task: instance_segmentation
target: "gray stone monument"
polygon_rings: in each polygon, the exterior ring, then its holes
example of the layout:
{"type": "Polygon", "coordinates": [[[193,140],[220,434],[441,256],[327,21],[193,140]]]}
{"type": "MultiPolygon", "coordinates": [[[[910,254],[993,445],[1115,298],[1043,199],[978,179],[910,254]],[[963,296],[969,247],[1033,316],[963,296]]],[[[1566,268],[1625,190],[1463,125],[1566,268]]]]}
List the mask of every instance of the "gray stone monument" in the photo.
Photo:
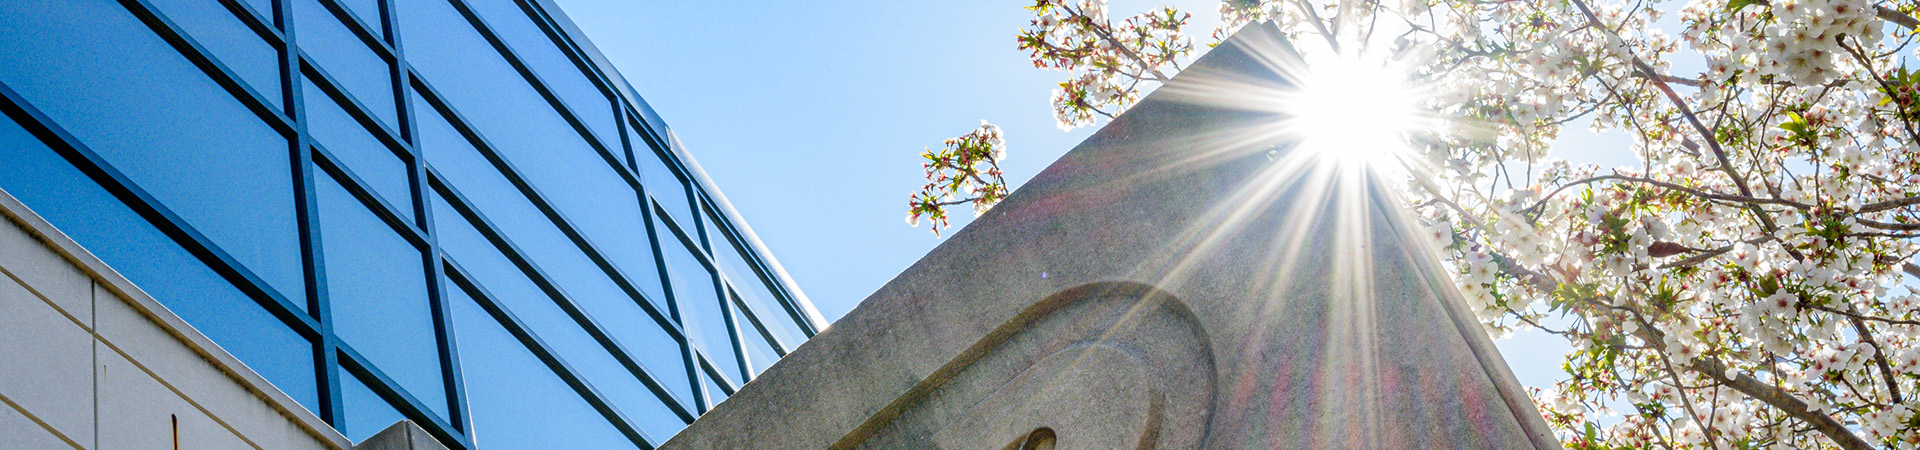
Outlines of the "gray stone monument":
{"type": "Polygon", "coordinates": [[[866,299],[860,306],[684,430],[662,448],[673,450],[755,448],[830,449],[1471,448],[1560,448],[1437,264],[1428,243],[1376,176],[1314,162],[1270,130],[1279,117],[1270,109],[1234,104],[1234,87],[1287,85],[1279,70],[1293,52],[1270,24],[1249,26],[1057,161],[1005,200],[866,299]]]}

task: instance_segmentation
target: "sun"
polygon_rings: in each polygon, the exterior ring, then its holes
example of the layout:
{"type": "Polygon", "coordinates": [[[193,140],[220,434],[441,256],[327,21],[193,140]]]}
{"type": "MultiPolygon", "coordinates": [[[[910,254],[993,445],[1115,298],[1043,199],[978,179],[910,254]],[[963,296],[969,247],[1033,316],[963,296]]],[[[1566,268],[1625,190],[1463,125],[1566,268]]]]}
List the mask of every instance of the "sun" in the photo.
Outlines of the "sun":
{"type": "Polygon", "coordinates": [[[1386,57],[1328,51],[1305,55],[1303,72],[1293,78],[1294,86],[1281,99],[1285,134],[1297,139],[1301,148],[1333,162],[1374,166],[1389,166],[1408,151],[1410,135],[1426,127],[1425,114],[1420,114],[1423,95],[1411,84],[1407,66],[1386,57]]]}

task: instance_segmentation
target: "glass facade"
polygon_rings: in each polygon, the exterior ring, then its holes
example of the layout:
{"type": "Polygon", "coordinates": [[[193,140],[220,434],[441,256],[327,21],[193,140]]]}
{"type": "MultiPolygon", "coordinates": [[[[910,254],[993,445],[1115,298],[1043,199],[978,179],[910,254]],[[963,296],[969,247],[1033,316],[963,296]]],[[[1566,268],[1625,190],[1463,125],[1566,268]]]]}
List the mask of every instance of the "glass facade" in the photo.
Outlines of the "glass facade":
{"type": "Polygon", "coordinates": [[[546,0],[6,0],[0,8],[0,185],[317,415],[357,442],[400,418],[412,419],[455,449],[653,448],[819,330],[797,292],[784,283],[671,143],[657,117],[588,49],[546,0]]]}

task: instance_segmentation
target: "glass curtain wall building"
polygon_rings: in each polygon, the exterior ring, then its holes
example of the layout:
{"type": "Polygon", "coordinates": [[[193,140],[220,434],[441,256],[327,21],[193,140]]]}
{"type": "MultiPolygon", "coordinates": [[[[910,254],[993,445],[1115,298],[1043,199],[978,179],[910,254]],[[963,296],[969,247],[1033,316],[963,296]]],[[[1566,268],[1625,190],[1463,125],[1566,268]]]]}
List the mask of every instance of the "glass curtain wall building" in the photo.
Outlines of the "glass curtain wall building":
{"type": "Polygon", "coordinates": [[[653,448],[820,329],[819,319],[688,160],[657,117],[546,0],[7,0],[0,2],[0,185],[260,374],[356,442],[405,417],[456,449],[653,448]]]}

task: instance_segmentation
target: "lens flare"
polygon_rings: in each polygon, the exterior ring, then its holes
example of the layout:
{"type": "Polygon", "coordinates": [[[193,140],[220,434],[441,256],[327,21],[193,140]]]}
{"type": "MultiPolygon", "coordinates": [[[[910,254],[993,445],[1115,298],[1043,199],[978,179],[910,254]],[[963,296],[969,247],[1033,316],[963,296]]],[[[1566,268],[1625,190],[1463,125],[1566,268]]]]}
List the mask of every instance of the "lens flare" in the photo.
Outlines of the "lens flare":
{"type": "MultiPolygon", "coordinates": [[[[1226,119],[1163,135],[1139,133],[1131,145],[1197,150],[1163,162],[1164,168],[1138,176],[1184,176],[1225,164],[1253,171],[1185,227],[1164,239],[1166,257],[1142,265],[1123,278],[1145,280],[1158,287],[1194,283],[1199,269],[1213,263],[1216,249],[1239,245],[1264,245],[1269,252],[1253,261],[1255,278],[1240,295],[1249,300],[1230,313],[1272,320],[1258,332],[1299,337],[1321,353],[1276,368],[1274,383],[1253,376],[1239,380],[1230,402],[1298,405],[1304,409],[1266,412],[1269,416],[1236,418],[1267,421],[1268,430],[1289,430],[1241,440],[1241,447],[1408,447],[1415,437],[1397,424],[1413,413],[1395,408],[1406,397],[1431,395],[1428,368],[1452,365],[1456,354],[1418,355],[1436,363],[1409,367],[1406,354],[1387,351],[1404,345],[1383,330],[1405,329],[1406,312],[1422,299],[1395,286],[1409,276],[1441,276],[1430,268],[1416,274],[1400,270],[1424,256],[1437,253],[1415,228],[1419,219],[1408,214],[1398,183],[1420,180],[1430,170],[1417,149],[1442,135],[1440,115],[1428,108],[1433,93],[1443,89],[1418,75],[1431,56],[1424,47],[1392,42],[1399,31],[1337,21],[1320,33],[1288,37],[1272,23],[1250,25],[1215,51],[1228,48],[1232,59],[1213,64],[1197,63],[1142,103],[1170,102],[1196,117],[1226,119]],[[1289,321],[1302,316],[1325,325],[1306,330],[1289,321]]],[[[1264,361],[1273,361],[1288,350],[1258,342],[1234,351],[1264,361]]],[[[1476,332],[1469,316],[1435,316],[1463,333],[1476,332]]],[[[1150,121],[1173,121],[1162,115],[1150,121]]]]}
{"type": "Polygon", "coordinates": [[[1282,121],[1287,134],[1296,137],[1304,150],[1339,163],[1358,163],[1383,168],[1397,165],[1394,159],[1407,152],[1409,135],[1427,126],[1420,111],[1422,94],[1410,84],[1407,67],[1390,59],[1358,51],[1348,54],[1327,51],[1304,55],[1304,71],[1296,79],[1294,90],[1280,98],[1282,110],[1288,117],[1282,121]]]}

